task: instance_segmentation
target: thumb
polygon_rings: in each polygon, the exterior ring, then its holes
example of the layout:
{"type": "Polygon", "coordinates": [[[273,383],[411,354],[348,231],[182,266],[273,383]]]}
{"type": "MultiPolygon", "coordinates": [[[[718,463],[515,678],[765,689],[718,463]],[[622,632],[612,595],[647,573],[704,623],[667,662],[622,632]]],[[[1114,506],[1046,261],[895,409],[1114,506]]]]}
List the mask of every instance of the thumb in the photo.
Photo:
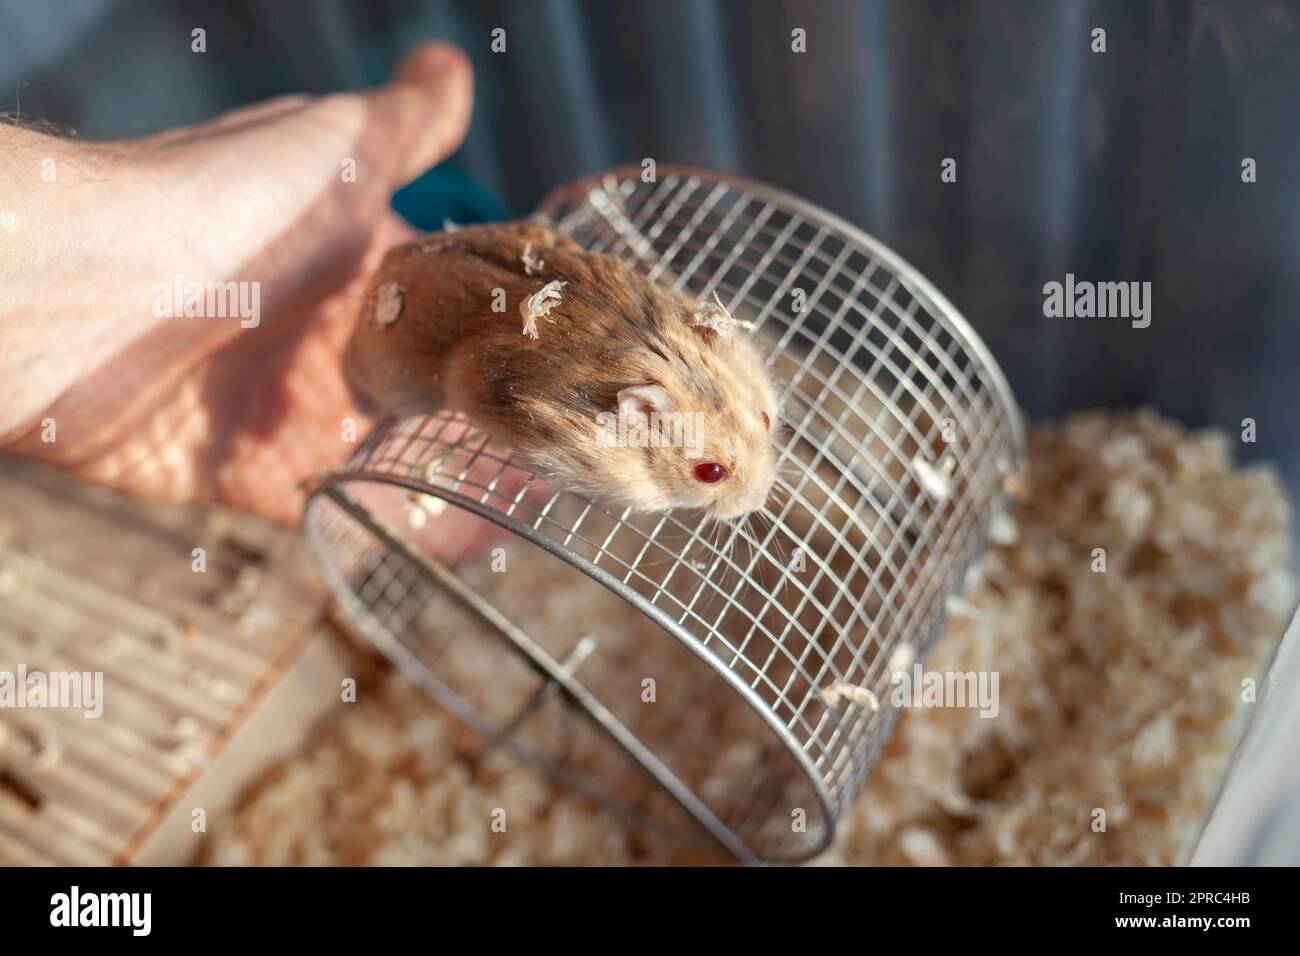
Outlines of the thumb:
{"type": "Polygon", "coordinates": [[[458,47],[445,43],[429,43],[417,47],[402,60],[388,84],[365,94],[370,115],[367,133],[390,185],[395,188],[408,182],[452,153],[464,139],[470,120],[473,98],[473,76],[469,60],[458,47]]]}

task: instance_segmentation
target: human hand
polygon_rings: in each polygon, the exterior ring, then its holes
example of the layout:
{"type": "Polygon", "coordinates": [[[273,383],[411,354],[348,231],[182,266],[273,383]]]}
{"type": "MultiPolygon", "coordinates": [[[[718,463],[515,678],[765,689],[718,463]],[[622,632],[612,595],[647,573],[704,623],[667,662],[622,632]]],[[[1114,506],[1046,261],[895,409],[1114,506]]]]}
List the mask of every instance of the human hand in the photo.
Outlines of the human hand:
{"type": "Polygon", "coordinates": [[[180,502],[220,501],[292,524],[301,515],[301,479],[348,456],[347,419],[361,437],[370,423],[353,404],[342,379],[340,360],[354,321],[361,285],[385,249],[413,233],[389,208],[391,192],[452,152],[463,139],[470,117],[473,77],[466,57],[451,45],[430,43],[407,56],[387,86],[362,93],[276,99],[203,124],[133,141],[89,143],[0,128],[0,342],[0,444],[136,496],[180,502]],[[183,316],[155,316],[159,286],[172,286],[177,275],[186,283],[235,282],[260,314],[253,318],[183,316]],[[355,182],[344,174],[354,160],[355,182]]]}

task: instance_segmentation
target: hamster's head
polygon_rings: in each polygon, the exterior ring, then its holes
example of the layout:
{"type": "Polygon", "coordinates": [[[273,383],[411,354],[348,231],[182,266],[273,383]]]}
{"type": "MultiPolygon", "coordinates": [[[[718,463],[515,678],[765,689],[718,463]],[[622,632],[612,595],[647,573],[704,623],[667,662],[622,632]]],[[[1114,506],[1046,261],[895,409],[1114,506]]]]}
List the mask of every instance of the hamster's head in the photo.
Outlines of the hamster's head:
{"type": "Polygon", "coordinates": [[[773,440],[780,410],[769,372],[745,332],[738,330],[728,335],[686,327],[683,334],[644,349],[633,364],[642,373],[617,388],[614,415],[604,417],[605,426],[616,425],[626,461],[617,479],[629,483],[629,497],[655,502],[655,509],[698,509],[720,519],[738,518],[762,508],[769,498],[776,476],[776,452],[773,440]]]}
{"type": "Polygon", "coordinates": [[[564,282],[562,293],[538,339],[525,339],[514,329],[498,344],[473,344],[474,367],[483,384],[475,407],[492,413],[501,442],[521,453],[535,471],[556,486],[588,495],[606,507],[645,512],[695,508],[719,519],[738,518],[765,506],[777,477],[774,435],[779,419],[778,393],[751,336],[717,302],[714,312],[652,282],[613,257],[585,254],[558,243],[547,250],[545,275],[528,279],[525,288],[534,293],[543,279],[564,282]]]}

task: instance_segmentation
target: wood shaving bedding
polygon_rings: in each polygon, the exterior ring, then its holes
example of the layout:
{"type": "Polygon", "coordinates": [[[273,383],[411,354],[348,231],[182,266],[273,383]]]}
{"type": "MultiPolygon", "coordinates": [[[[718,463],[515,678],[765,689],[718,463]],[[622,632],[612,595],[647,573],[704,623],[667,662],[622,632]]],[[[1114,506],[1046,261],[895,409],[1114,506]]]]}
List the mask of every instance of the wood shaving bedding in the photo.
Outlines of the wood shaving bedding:
{"type": "Polygon", "coordinates": [[[888,671],[892,674],[909,672],[916,657],[916,651],[912,644],[900,641],[891,653],[887,663],[888,671]]]}
{"type": "Polygon", "coordinates": [[[429,518],[439,516],[445,511],[446,503],[443,499],[436,496],[417,492],[411,492],[406,495],[406,510],[407,520],[410,527],[417,530],[425,527],[429,518]]]}
{"type": "MultiPolygon", "coordinates": [[[[959,599],[976,613],[954,615],[925,665],[928,671],[999,671],[1002,703],[997,718],[981,719],[976,709],[906,709],[856,801],[842,814],[837,842],[818,862],[829,864],[1168,864],[1176,861],[1201,820],[1225,769],[1232,741],[1249,704],[1241,703],[1242,680],[1258,677],[1294,597],[1289,510],[1280,481],[1271,467],[1234,468],[1227,436],[1215,431],[1191,432],[1150,412],[1119,415],[1092,413],[1030,430],[1030,468],[1015,515],[1017,535],[984,555],[959,599]],[[1091,571],[1095,548],[1106,549],[1107,572],[1091,571]],[[1104,833],[1093,829],[1099,809],[1106,816],[1104,833]]],[[[202,854],[204,862],[276,864],[596,864],[720,862],[633,829],[498,751],[476,760],[483,741],[390,671],[375,689],[336,718],[306,752],[256,785],[233,816],[217,822],[202,854]],[[492,832],[490,815],[499,807],[509,814],[506,833],[492,832]]],[[[718,764],[741,767],[758,757],[749,741],[719,745],[718,764]]],[[[571,592],[538,610],[584,621],[583,595],[571,592]]],[[[904,671],[914,655],[898,650],[888,666],[904,671]]]]}
{"type": "Polygon", "coordinates": [[[863,707],[874,712],[880,710],[880,703],[874,692],[867,688],[843,681],[838,681],[833,684],[821,690],[820,695],[823,701],[828,706],[833,707],[846,700],[855,705],[863,707]]]}
{"type": "Polygon", "coordinates": [[[923,491],[934,501],[945,501],[952,495],[952,476],[955,471],[956,459],[949,454],[937,465],[932,464],[920,455],[916,455],[912,461],[912,468],[923,491]]]}

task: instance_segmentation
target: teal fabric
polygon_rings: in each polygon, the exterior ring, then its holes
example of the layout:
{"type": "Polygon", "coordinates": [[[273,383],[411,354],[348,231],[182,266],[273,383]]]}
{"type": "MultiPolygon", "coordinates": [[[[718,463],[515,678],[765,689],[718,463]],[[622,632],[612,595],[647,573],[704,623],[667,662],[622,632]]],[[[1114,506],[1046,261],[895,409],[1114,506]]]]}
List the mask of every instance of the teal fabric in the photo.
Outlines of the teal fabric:
{"type": "Polygon", "coordinates": [[[460,225],[501,220],[508,218],[501,206],[485,189],[466,173],[448,165],[442,165],[429,171],[398,192],[393,199],[393,208],[415,227],[424,231],[434,231],[442,228],[445,219],[460,225]]]}

